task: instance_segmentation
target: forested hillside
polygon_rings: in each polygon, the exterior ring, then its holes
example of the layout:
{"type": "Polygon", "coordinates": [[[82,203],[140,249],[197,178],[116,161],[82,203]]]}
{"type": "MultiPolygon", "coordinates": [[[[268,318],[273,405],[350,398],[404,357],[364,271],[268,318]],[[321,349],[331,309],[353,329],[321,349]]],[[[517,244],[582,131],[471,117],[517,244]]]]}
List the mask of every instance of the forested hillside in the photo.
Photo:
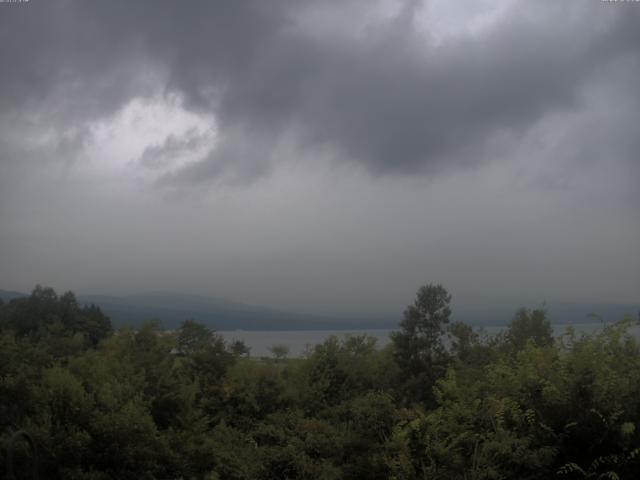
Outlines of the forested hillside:
{"type": "MultiPolygon", "coordinates": [[[[254,358],[243,343],[229,344],[204,325],[186,319],[176,332],[164,332],[153,321],[136,330],[113,330],[109,319],[96,307],[81,307],[72,293],[57,295],[52,289],[37,287],[30,296],[0,304],[0,461],[7,462],[7,440],[21,428],[33,435],[39,456],[40,478],[84,480],[133,479],[465,479],[638,478],[640,466],[640,347],[629,331],[635,320],[627,318],[593,335],[579,335],[569,329],[561,338],[554,338],[544,310],[518,310],[507,330],[494,338],[479,334],[466,324],[450,322],[450,295],[440,284],[421,287],[388,346],[380,350],[369,336],[332,338],[310,350],[304,358],[254,358]]],[[[17,443],[16,470],[25,477],[34,453],[17,443]]]]}

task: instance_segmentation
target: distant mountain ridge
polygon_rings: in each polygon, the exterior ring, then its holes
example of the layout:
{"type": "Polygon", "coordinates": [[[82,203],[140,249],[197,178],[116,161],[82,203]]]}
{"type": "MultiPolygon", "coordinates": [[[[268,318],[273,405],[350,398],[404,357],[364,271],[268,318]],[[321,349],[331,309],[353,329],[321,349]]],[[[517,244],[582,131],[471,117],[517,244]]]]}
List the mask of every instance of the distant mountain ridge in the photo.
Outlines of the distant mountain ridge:
{"type": "MultiPolygon", "coordinates": [[[[385,318],[311,315],[277,310],[235,302],[230,300],[167,292],[153,292],[143,294],[119,296],[89,294],[76,296],[81,304],[96,304],[110,318],[115,327],[127,326],[137,327],[147,320],[158,319],[164,328],[175,329],[184,319],[194,319],[216,330],[343,330],[390,329],[397,328],[402,315],[390,316],[385,318]]],[[[640,306],[625,305],[549,303],[549,320],[554,324],[586,323],[609,322],[614,322],[630,315],[637,319],[640,306]]],[[[453,313],[452,320],[460,320],[473,325],[498,326],[507,324],[515,312],[503,309],[493,311],[453,313]]],[[[0,297],[4,302],[29,295],[21,292],[0,290],[0,297]]]]}
{"type": "Polygon", "coordinates": [[[2,290],[0,288],[0,299],[1,299],[5,302],[7,302],[13,299],[27,296],[27,294],[19,292],[2,290]]]}
{"type": "MultiPolygon", "coordinates": [[[[158,319],[164,328],[172,329],[177,328],[184,319],[193,319],[217,330],[329,330],[391,328],[398,324],[396,319],[388,319],[361,317],[336,317],[295,313],[244,304],[225,299],[212,298],[194,295],[165,292],[152,292],[143,294],[120,296],[89,294],[76,294],[79,304],[96,304],[109,317],[115,327],[126,326],[138,326],[148,320],[158,319]]],[[[0,290],[0,297],[5,301],[29,295],[23,293],[0,290]]]]}
{"type": "Polygon", "coordinates": [[[159,319],[165,328],[175,328],[185,319],[192,318],[217,330],[301,330],[375,328],[389,328],[397,324],[395,320],[370,318],[334,317],[296,313],[249,305],[225,299],[218,299],[192,295],[161,292],[120,297],[96,295],[79,295],[79,302],[97,304],[111,318],[114,325],[127,324],[138,324],[150,318],[159,319]]]}

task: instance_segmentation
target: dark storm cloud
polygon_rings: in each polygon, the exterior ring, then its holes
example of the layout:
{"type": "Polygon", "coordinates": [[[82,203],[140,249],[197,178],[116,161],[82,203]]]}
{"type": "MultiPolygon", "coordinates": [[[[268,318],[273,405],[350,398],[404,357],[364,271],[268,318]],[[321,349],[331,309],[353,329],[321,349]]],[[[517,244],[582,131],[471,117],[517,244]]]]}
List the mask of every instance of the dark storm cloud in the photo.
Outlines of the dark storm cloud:
{"type": "Polygon", "coordinates": [[[82,119],[105,115],[116,109],[132,95],[138,93],[135,87],[139,78],[138,71],[144,64],[132,32],[118,31],[118,24],[105,24],[100,18],[82,11],[82,3],[62,2],[36,2],[20,5],[2,5],[0,12],[0,60],[2,64],[2,89],[0,93],[0,107],[3,112],[37,112],[41,114],[51,114],[53,120],[63,120],[78,117],[82,119]]]}
{"type": "MultiPolygon", "coordinates": [[[[637,61],[640,44],[640,8],[617,8],[597,2],[543,2],[518,4],[496,27],[474,35],[463,36],[435,45],[417,27],[418,2],[409,3],[389,18],[369,24],[356,35],[347,29],[331,32],[303,27],[314,24],[314,8],[327,10],[339,20],[343,6],[333,2],[255,1],[59,2],[32,2],[24,6],[2,7],[0,49],[4,74],[0,105],[4,111],[45,110],[52,122],[70,118],[77,122],[109,114],[132,97],[149,94],[155,80],[165,91],[182,93],[188,108],[216,115],[219,145],[200,162],[161,179],[165,183],[191,183],[213,178],[231,170],[238,176],[254,177],[268,171],[277,144],[285,137],[301,152],[330,151],[335,158],[360,164],[374,174],[432,172],[473,164],[491,156],[492,140],[499,135],[520,135],[550,112],[579,108],[581,87],[596,73],[622,57],[637,61]]],[[[351,1],[349,7],[364,14],[372,3],[351,1]]]]}

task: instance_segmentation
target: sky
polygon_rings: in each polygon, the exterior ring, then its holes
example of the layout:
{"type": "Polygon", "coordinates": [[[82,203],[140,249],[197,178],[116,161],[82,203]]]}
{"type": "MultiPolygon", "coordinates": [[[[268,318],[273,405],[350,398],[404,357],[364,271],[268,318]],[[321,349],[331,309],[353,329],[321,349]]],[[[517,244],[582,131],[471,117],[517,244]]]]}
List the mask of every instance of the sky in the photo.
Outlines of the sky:
{"type": "Polygon", "coordinates": [[[535,306],[544,302],[640,303],[640,3],[591,0],[490,1],[462,0],[389,1],[385,0],[109,1],[32,0],[20,3],[0,3],[0,288],[28,291],[37,283],[82,293],[120,294],[159,291],[193,293],[299,312],[379,315],[402,311],[423,283],[442,283],[453,296],[453,307],[468,310],[517,305],[535,306]]]}

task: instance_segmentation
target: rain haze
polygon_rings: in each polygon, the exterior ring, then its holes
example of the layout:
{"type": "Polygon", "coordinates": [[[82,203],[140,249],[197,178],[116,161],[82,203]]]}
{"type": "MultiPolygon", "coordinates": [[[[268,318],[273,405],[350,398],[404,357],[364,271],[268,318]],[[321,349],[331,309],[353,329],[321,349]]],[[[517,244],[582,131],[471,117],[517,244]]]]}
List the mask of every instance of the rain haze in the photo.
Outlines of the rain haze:
{"type": "Polygon", "coordinates": [[[37,282],[61,290],[118,295],[154,291],[190,293],[301,313],[343,315],[399,315],[422,283],[442,283],[452,293],[454,310],[469,311],[553,302],[636,304],[640,301],[640,6],[630,3],[591,1],[293,1],[33,1],[0,5],[0,289],[29,291],[37,282]]]}

